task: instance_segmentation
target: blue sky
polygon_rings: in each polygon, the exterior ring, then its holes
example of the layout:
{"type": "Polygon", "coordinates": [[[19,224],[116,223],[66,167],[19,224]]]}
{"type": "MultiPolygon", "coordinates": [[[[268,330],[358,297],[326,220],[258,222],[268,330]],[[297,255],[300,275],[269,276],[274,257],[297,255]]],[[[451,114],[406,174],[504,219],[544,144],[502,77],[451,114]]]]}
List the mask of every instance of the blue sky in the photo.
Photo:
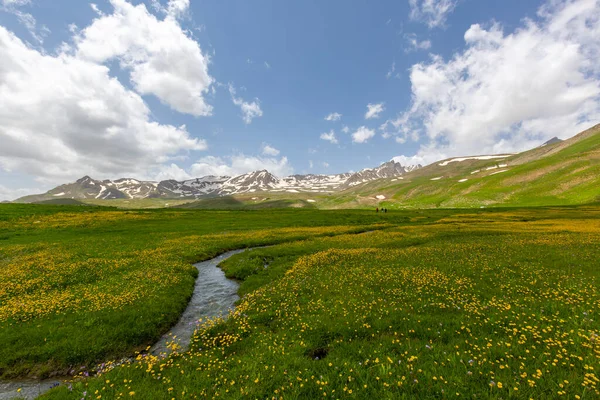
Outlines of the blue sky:
{"type": "Polygon", "coordinates": [[[338,173],[375,166],[394,157],[405,164],[425,164],[451,156],[515,152],[530,148],[554,136],[568,137],[600,121],[598,56],[600,32],[600,3],[596,0],[508,1],[476,0],[336,1],[99,0],[92,2],[77,0],[0,0],[0,51],[7,56],[0,60],[0,117],[0,200],[44,190],[87,174],[97,178],[135,177],[145,179],[182,179],[210,174],[230,175],[266,168],[278,175],[297,173],[338,173]],[[342,116],[325,120],[333,112],[342,116]],[[373,111],[367,119],[368,104],[373,111]]]}

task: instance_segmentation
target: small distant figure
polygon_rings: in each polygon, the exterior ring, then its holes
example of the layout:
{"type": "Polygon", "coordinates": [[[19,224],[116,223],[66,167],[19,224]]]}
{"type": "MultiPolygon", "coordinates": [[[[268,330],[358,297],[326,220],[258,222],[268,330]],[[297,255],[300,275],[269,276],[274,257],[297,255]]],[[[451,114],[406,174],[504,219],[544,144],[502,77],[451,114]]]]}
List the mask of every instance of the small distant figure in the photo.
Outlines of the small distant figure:
{"type": "Polygon", "coordinates": [[[376,211],[377,214],[379,212],[379,208],[377,206],[376,211]]]}
{"type": "Polygon", "coordinates": [[[387,213],[388,209],[387,211],[387,208],[385,208],[383,209],[384,213],[387,213]]]}

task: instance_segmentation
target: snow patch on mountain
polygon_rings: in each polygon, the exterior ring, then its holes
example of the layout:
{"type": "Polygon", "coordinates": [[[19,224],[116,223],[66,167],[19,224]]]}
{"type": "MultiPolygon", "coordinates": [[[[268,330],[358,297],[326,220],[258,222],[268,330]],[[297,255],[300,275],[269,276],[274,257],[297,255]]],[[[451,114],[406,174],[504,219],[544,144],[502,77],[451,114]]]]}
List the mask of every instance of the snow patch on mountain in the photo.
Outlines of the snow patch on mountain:
{"type": "Polygon", "coordinates": [[[453,162],[459,162],[467,160],[488,160],[493,159],[506,158],[511,156],[514,154],[509,154],[505,155],[486,155],[482,156],[460,157],[447,160],[446,160],[438,164],[440,166],[445,166],[453,162]]]}

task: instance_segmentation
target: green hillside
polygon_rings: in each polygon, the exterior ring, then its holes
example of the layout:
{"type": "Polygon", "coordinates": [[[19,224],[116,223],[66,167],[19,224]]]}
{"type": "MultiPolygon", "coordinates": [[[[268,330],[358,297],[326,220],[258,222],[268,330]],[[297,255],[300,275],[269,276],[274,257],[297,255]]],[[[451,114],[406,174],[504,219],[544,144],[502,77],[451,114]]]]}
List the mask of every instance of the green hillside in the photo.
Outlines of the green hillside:
{"type": "Polygon", "coordinates": [[[438,162],[405,175],[402,179],[388,179],[375,181],[343,192],[320,206],[329,208],[379,206],[392,208],[415,207],[475,207],[500,205],[510,206],[568,205],[600,202],[600,124],[592,128],[568,140],[548,145],[501,159],[483,160],[475,159],[445,163],[438,162]],[[379,200],[375,196],[385,196],[385,200],[379,200]]]}

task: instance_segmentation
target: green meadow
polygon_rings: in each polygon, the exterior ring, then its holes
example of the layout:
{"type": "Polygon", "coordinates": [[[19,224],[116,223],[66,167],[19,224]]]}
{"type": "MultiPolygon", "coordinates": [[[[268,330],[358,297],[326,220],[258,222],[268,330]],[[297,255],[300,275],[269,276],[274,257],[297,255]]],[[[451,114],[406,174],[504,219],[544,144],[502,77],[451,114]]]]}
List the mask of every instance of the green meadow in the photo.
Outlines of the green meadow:
{"type": "Polygon", "coordinates": [[[0,352],[0,373],[4,379],[74,374],[71,383],[49,391],[43,399],[122,398],[374,399],[451,398],[536,399],[549,398],[592,399],[600,397],[600,298],[598,261],[600,257],[600,206],[478,209],[407,210],[379,213],[369,210],[284,210],[226,211],[186,209],[122,210],[101,207],[0,204],[0,352]],[[221,266],[227,276],[240,282],[238,307],[229,317],[201,321],[189,349],[161,359],[143,352],[178,320],[190,297],[197,272],[192,264],[232,249],[264,246],[227,259],[221,266]],[[96,377],[81,377],[103,362],[107,366],[96,377]],[[137,359],[118,365],[109,361],[137,355],[137,359]]]}

